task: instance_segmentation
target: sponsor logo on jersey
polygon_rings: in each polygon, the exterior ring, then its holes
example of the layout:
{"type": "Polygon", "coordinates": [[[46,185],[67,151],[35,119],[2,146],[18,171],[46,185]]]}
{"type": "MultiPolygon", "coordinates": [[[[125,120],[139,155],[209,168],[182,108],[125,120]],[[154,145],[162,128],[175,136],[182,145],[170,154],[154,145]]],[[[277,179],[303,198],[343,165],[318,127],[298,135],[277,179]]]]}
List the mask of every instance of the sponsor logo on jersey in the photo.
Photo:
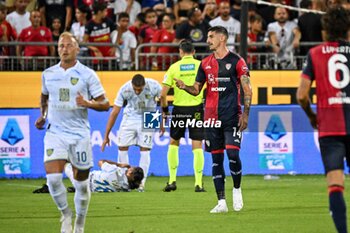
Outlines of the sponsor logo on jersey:
{"type": "Polygon", "coordinates": [[[188,71],[195,70],[195,65],[193,64],[182,64],[184,65],[180,65],[180,71],[188,71]]]}
{"type": "Polygon", "coordinates": [[[226,87],[213,87],[212,86],[211,91],[216,92],[222,92],[226,90],[226,87]]]}
{"type": "Polygon", "coordinates": [[[220,82],[230,82],[230,77],[219,77],[214,79],[217,81],[220,82]]]}

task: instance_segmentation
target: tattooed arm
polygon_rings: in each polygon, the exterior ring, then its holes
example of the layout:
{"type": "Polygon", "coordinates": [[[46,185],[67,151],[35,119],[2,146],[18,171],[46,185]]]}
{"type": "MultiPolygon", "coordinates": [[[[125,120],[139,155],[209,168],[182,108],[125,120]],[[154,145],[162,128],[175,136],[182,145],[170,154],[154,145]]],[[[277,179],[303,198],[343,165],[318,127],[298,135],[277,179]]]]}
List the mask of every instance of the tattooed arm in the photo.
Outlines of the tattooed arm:
{"type": "Polygon", "coordinates": [[[241,132],[247,128],[248,122],[249,113],[252,99],[252,88],[250,82],[250,77],[246,75],[242,75],[240,79],[244,94],[244,111],[239,121],[239,129],[241,132]]]}
{"type": "Polygon", "coordinates": [[[189,86],[185,85],[183,81],[174,78],[174,79],[176,82],[176,86],[180,89],[184,90],[190,94],[195,96],[199,95],[203,87],[203,83],[197,82],[194,83],[193,86],[189,86]]]}

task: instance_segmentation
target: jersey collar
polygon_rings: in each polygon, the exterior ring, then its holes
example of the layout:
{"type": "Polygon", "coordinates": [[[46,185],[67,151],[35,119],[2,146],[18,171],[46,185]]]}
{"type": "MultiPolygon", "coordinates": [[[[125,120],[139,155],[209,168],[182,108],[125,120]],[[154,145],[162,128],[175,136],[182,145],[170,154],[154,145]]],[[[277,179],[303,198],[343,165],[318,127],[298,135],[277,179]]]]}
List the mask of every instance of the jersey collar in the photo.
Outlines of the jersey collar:
{"type": "Polygon", "coordinates": [[[191,59],[189,58],[193,59],[193,56],[191,55],[185,55],[185,57],[184,55],[182,59],[191,59]]]}

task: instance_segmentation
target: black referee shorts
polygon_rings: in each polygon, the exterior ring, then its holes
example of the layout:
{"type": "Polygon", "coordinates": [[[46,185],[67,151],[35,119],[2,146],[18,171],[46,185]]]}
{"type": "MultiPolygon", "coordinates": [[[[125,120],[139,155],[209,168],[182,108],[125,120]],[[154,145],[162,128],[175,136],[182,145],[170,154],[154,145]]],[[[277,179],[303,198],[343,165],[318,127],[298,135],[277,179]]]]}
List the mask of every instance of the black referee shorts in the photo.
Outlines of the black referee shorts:
{"type": "MultiPolygon", "coordinates": [[[[186,122],[190,122],[189,121],[193,122],[193,120],[198,121],[198,120],[203,121],[204,113],[203,109],[203,105],[201,104],[202,105],[192,106],[174,106],[172,112],[171,116],[172,115],[170,131],[170,135],[174,140],[178,140],[185,136],[186,126],[186,122]]],[[[204,138],[204,130],[201,126],[201,128],[196,127],[196,124],[190,124],[188,125],[189,133],[189,137],[193,140],[203,140],[204,138]]]]}
{"type": "Polygon", "coordinates": [[[346,135],[348,136],[331,136],[323,137],[319,138],[319,142],[321,151],[321,154],[325,171],[326,175],[329,171],[338,170],[344,170],[344,159],[346,159],[347,163],[347,165],[350,169],[350,135],[346,135]]]}

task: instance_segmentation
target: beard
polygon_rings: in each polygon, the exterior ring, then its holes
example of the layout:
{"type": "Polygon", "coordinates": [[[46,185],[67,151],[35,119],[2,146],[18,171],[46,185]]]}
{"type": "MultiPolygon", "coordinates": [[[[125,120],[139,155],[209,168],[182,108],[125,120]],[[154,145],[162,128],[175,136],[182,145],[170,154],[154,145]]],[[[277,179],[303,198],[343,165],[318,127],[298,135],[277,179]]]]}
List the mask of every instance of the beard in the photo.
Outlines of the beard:
{"type": "Polygon", "coordinates": [[[287,19],[285,18],[283,19],[278,19],[278,22],[281,23],[286,23],[287,19]]]}
{"type": "Polygon", "coordinates": [[[216,48],[211,45],[213,44],[209,44],[209,51],[213,52],[216,51],[216,48]]]}

